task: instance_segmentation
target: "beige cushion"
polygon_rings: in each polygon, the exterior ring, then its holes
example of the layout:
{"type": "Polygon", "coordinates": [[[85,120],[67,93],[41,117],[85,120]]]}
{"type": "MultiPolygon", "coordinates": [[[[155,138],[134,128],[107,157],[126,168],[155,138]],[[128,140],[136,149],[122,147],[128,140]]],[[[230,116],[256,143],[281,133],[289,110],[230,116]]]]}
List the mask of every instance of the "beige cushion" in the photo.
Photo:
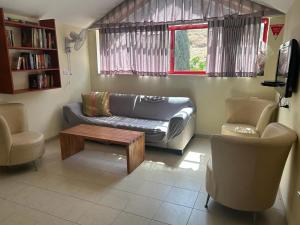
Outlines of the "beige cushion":
{"type": "Polygon", "coordinates": [[[12,135],[12,147],[10,153],[10,160],[9,164],[11,165],[15,165],[30,162],[41,157],[44,153],[44,135],[36,132],[27,131],[29,132],[24,132],[12,135]]]}
{"type": "Polygon", "coordinates": [[[234,209],[253,212],[262,211],[272,207],[276,198],[282,173],[284,168],[285,163],[291,148],[297,137],[296,133],[292,130],[278,123],[271,123],[266,128],[260,138],[253,138],[223,135],[214,135],[211,140],[212,152],[212,157],[207,166],[206,177],[206,190],[214,200],[224,205],[234,209]]]}
{"type": "Polygon", "coordinates": [[[86,94],[82,94],[82,103],[83,111],[84,115],[91,117],[102,116],[111,116],[110,110],[109,107],[109,93],[107,92],[93,92],[86,94]]]}
{"type": "Polygon", "coordinates": [[[222,134],[238,136],[242,136],[255,137],[260,136],[267,125],[273,121],[275,112],[278,107],[276,102],[271,101],[254,97],[234,97],[226,100],[225,104],[226,108],[226,124],[224,128],[222,128],[222,134]],[[235,128],[235,126],[239,125],[241,126],[235,128]],[[230,123],[233,126],[229,126],[230,123]]]}
{"type": "Polygon", "coordinates": [[[230,135],[244,137],[259,137],[259,133],[256,131],[256,127],[250,125],[244,124],[235,124],[225,123],[222,127],[221,134],[226,135],[230,135]]]}

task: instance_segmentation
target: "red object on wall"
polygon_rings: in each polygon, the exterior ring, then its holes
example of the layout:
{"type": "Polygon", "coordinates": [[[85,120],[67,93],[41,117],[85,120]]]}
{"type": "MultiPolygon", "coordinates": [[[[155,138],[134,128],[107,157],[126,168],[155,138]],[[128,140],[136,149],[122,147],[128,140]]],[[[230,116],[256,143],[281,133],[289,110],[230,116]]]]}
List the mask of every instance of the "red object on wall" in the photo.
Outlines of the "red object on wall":
{"type": "Polygon", "coordinates": [[[275,38],[276,40],[277,38],[281,32],[284,26],[284,24],[271,24],[270,27],[272,31],[273,35],[275,38]]]}

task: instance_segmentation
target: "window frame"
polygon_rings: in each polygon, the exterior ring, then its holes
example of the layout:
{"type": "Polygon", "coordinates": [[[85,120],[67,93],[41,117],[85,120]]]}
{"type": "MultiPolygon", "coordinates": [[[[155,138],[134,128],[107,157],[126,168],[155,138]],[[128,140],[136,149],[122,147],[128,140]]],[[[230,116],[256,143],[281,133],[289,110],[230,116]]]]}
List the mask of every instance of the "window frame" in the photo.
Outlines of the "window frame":
{"type": "Polygon", "coordinates": [[[263,23],[265,24],[263,34],[263,41],[266,45],[267,44],[268,38],[269,27],[270,19],[268,18],[262,18],[262,23],[263,23]]]}
{"type": "Polygon", "coordinates": [[[175,70],[175,47],[175,34],[176,30],[181,30],[200,29],[208,29],[208,24],[195,24],[193,25],[187,25],[173,26],[169,26],[170,36],[170,63],[169,74],[176,75],[188,75],[192,74],[197,75],[205,75],[206,73],[206,71],[181,71],[175,70]]]}
{"type": "MultiPolygon", "coordinates": [[[[208,24],[196,24],[192,25],[185,25],[173,26],[169,26],[168,29],[170,33],[170,60],[169,67],[170,65],[169,71],[168,73],[172,75],[206,75],[206,71],[179,71],[175,70],[175,34],[176,30],[180,30],[199,29],[208,29],[208,24]]],[[[265,44],[267,44],[268,38],[269,27],[270,19],[268,18],[262,18],[262,23],[264,23],[265,24],[263,32],[263,37],[262,39],[265,44]]]]}

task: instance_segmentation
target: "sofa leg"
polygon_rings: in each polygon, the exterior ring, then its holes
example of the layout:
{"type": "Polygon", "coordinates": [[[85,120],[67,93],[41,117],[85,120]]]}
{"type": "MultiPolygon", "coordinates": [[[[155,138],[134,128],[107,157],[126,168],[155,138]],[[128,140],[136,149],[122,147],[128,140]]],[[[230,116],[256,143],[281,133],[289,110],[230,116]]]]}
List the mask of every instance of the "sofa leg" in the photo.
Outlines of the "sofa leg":
{"type": "Polygon", "coordinates": [[[210,195],[208,193],[206,202],[205,207],[207,210],[208,208],[208,204],[210,199],[210,195]]]}

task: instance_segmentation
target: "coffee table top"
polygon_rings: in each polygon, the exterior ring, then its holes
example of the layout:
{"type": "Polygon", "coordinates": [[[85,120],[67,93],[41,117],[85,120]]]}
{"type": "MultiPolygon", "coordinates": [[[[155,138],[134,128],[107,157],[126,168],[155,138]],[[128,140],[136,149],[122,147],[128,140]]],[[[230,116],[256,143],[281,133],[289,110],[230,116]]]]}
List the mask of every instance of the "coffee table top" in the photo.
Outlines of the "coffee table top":
{"type": "Polygon", "coordinates": [[[101,141],[105,142],[105,141],[116,144],[124,145],[128,145],[135,141],[136,139],[142,137],[140,136],[144,136],[144,133],[142,132],[114,128],[92,125],[82,124],[62,131],[61,130],[60,134],[64,134],[73,135],[89,139],[90,140],[101,141]]]}

